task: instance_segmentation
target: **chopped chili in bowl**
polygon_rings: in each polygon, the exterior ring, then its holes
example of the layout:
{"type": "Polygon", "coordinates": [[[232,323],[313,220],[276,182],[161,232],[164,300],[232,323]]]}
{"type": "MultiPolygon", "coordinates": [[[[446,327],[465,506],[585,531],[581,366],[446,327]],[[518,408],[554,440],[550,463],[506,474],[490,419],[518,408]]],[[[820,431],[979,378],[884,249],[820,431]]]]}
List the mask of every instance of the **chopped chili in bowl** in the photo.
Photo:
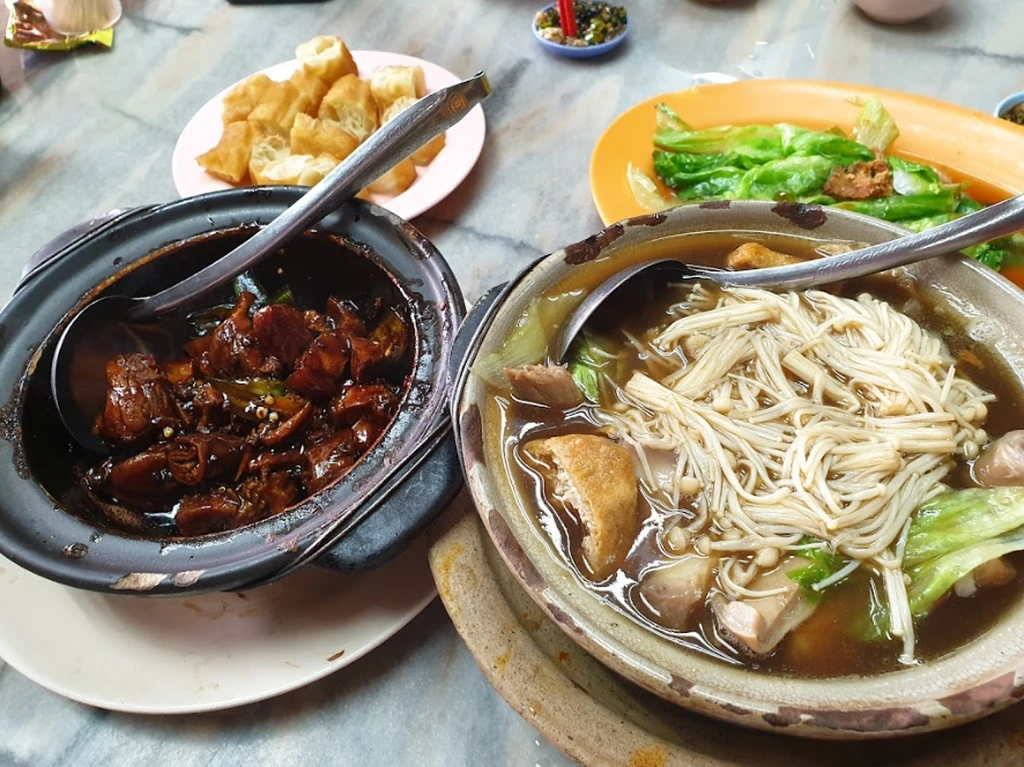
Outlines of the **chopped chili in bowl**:
{"type": "Polygon", "coordinates": [[[574,5],[578,34],[574,37],[566,37],[561,30],[561,20],[557,4],[541,11],[536,15],[535,24],[540,35],[546,40],[555,44],[573,47],[584,47],[604,44],[620,36],[626,31],[628,20],[625,8],[611,5],[607,3],[578,0],[574,5]]]}
{"type": "Polygon", "coordinates": [[[1024,125],[1024,103],[1019,103],[1009,108],[1001,114],[1001,118],[1009,121],[1018,125],[1024,125]]]}

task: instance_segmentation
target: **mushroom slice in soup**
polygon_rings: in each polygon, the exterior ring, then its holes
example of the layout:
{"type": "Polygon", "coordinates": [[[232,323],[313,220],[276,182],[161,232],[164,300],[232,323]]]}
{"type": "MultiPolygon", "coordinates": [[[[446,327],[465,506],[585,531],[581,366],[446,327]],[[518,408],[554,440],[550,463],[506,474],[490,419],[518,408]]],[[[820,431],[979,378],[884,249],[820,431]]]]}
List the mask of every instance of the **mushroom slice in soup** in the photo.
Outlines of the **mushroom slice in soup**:
{"type": "Polygon", "coordinates": [[[504,372],[509,382],[513,395],[519,400],[535,404],[546,405],[555,409],[567,410],[580,405],[584,398],[567,368],[555,365],[527,365],[519,368],[505,368],[504,372]]]}
{"type": "Polygon", "coordinates": [[[986,487],[1017,486],[1024,486],[1024,430],[1010,431],[986,447],[973,466],[974,477],[978,483],[986,487]]]}
{"type": "Polygon", "coordinates": [[[756,656],[769,654],[790,631],[796,628],[814,612],[816,604],[808,600],[801,590],[801,586],[789,577],[793,571],[808,566],[811,562],[801,557],[791,557],[777,568],[756,578],[748,587],[755,592],[765,592],[765,596],[748,599],[731,600],[718,594],[712,601],[712,606],[719,625],[739,649],[744,649],[756,656]]]}
{"type": "Polygon", "coordinates": [[[640,582],[640,591],[645,601],[657,614],[660,623],[668,627],[681,630],[687,628],[691,617],[704,603],[712,583],[716,561],[714,558],[691,554],[645,574],[640,582]]]}

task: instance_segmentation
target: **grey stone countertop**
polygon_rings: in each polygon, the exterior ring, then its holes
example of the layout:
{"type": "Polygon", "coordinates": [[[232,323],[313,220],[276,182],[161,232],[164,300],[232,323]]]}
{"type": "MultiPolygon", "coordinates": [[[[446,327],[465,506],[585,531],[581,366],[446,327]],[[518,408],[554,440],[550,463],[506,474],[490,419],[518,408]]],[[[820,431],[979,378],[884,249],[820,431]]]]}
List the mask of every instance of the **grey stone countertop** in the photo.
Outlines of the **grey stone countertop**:
{"type": "MultiPolygon", "coordinates": [[[[253,71],[293,57],[294,45],[317,34],[340,34],[355,49],[386,50],[420,56],[463,76],[486,69],[496,90],[487,105],[488,141],[475,171],[448,199],[415,221],[449,259],[470,301],[538,255],[591,234],[601,226],[590,197],[587,171],[591,147],[620,111],[652,95],[689,86],[698,73],[717,72],[739,77],[809,77],[877,85],[922,94],[989,112],[1002,96],[1024,87],[1020,32],[1024,25],[1024,3],[987,0],[955,3],[922,23],[890,28],[870,22],[846,0],[763,0],[704,4],[689,0],[633,0],[630,39],[615,55],[588,63],[561,59],[545,54],[531,37],[530,22],[541,0],[336,0],[312,4],[245,6],[214,0],[127,0],[113,50],[46,54],[0,49],[0,298],[8,300],[25,258],[62,230],[108,209],[175,199],[169,164],[177,135],[194,112],[216,92],[253,71]]],[[[304,690],[224,714],[156,718],[95,711],[43,690],[0,662],[0,765],[229,765],[562,765],[565,758],[513,712],[488,685],[437,600],[402,632],[367,657],[304,690]]]]}

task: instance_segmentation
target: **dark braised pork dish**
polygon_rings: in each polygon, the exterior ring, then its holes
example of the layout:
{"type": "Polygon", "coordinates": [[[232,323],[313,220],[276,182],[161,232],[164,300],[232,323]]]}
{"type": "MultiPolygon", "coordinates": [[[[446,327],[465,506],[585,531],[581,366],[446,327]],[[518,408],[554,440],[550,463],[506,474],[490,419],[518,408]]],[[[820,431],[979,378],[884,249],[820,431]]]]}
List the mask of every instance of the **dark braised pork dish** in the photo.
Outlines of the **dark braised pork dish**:
{"type": "Polygon", "coordinates": [[[324,313],[297,309],[288,290],[268,299],[258,284],[244,276],[236,282],[236,302],[189,315],[195,335],[184,347],[182,359],[159,361],[144,353],[119,356],[107,362],[108,390],[104,409],[97,418],[96,431],[116,453],[83,476],[86,492],[99,503],[112,503],[137,513],[172,519],[180,536],[197,536],[237,528],[278,513],[322,490],[346,474],[383,434],[398,408],[409,370],[407,322],[394,310],[330,297],[324,313]]]}

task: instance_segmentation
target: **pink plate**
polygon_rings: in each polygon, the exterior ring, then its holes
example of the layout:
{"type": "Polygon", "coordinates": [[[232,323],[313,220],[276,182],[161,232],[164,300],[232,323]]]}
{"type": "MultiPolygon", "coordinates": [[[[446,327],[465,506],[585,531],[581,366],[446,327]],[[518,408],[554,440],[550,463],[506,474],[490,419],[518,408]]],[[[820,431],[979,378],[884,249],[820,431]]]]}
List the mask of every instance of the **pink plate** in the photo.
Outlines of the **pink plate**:
{"type": "MultiPolygon", "coordinates": [[[[417,169],[418,178],[408,190],[398,196],[372,195],[373,202],[408,220],[430,209],[458,187],[475,165],[482,149],[486,131],[483,109],[478,106],[447,132],[446,146],[428,166],[417,169]]],[[[219,140],[222,130],[222,99],[232,89],[232,85],[205,104],[192,118],[179,136],[172,158],[172,175],[178,193],[183,197],[233,188],[231,184],[210,175],[195,161],[196,157],[214,146],[219,140]]],[[[420,66],[424,70],[427,90],[432,92],[460,81],[458,77],[437,65],[411,56],[378,51],[352,51],[361,78],[368,78],[376,67],[393,65],[420,66]]],[[[298,61],[292,60],[261,71],[273,80],[287,80],[298,67],[298,61]]]]}

